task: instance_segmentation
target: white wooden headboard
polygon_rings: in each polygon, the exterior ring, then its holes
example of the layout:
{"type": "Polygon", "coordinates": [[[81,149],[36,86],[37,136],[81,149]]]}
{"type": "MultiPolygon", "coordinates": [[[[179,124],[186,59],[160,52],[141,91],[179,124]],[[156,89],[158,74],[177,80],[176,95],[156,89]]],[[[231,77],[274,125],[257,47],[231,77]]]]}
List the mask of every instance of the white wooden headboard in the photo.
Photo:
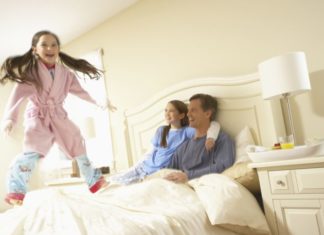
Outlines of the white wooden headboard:
{"type": "Polygon", "coordinates": [[[234,138],[244,126],[249,126],[255,141],[258,145],[270,146],[275,142],[278,136],[285,135],[285,130],[282,112],[279,101],[264,101],[261,96],[261,89],[258,74],[252,74],[243,76],[229,77],[212,77],[189,80],[173,85],[168,88],[163,90],[138,106],[125,111],[126,129],[126,133],[128,145],[128,157],[130,166],[137,162],[150,147],[150,141],[158,127],[164,124],[164,109],[168,101],[175,99],[181,100],[187,102],[191,96],[197,93],[205,93],[216,97],[219,103],[219,112],[217,120],[221,123],[222,128],[234,138]]]}

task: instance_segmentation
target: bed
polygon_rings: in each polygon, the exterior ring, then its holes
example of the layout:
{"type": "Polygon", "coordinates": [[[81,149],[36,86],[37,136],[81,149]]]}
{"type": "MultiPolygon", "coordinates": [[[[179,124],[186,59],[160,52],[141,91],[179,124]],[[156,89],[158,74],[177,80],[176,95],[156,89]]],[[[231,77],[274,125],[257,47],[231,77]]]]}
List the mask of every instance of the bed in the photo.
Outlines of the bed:
{"type": "Polygon", "coordinates": [[[189,80],[174,85],[160,92],[150,99],[136,107],[129,109],[125,112],[125,128],[129,165],[135,164],[150,147],[150,140],[158,126],[163,125],[163,112],[165,105],[169,100],[178,99],[187,102],[191,95],[198,93],[207,93],[216,97],[219,102],[219,114],[218,119],[223,129],[229,133],[236,141],[237,152],[235,165],[227,170],[222,174],[210,174],[190,181],[186,184],[177,184],[164,180],[164,176],[174,170],[164,169],[153,174],[142,182],[127,186],[112,185],[107,189],[93,195],[89,193],[84,185],[66,188],[58,187],[45,188],[28,193],[22,207],[10,209],[0,215],[0,234],[61,234],[103,234],[134,235],[157,234],[202,235],[269,234],[269,229],[264,215],[255,197],[259,190],[257,176],[247,165],[248,158],[244,148],[250,144],[255,144],[269,146],[284,132],[284,128],[280,105],[275,101],[263,101],[261,97],[259,80],[257,74],[243,76],[231,77],[214,77],[189,80]]]}

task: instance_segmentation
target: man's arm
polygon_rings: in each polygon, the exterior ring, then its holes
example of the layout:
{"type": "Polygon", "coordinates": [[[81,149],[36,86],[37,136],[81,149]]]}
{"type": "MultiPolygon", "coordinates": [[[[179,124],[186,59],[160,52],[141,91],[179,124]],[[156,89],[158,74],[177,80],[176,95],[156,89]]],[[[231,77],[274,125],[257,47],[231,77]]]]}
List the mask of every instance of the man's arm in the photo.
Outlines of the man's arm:
{"type": "MultiPolygon", "coordinates": [[[[183,156],[185,147],[187,142],[186,142],[182,144],[181,144],[172,156],[170,164],[169,163],[168,168],[182,170],[180,163],[181,161],[181,156],[183,156]]],[[[164,179],[175,182],[176,183],[184,183],[188,181],[188,177],[186,173],[182,172],[174,172],[165,176],[164,179]]]]}
{"type": "MultiPolygon", "coordinates": [[[[186,173],[182,172],[172,172],[164,177],[164,179],[177,183],[185,183],[188,181],[188,177],[186,173]]],[[[180,156],[183,156],[183,154],[181,151],[181,145],[175,152],[172,157],[171,162],[168,167],[169,168],[181,170],[180,167],[180,160],[181,162],[180,156]]],[[[183,143],[182,145],[184,145],[183,143]]]]}
{"type": "Polygon", "coordinates": [[[181,147],[181,144],[178,148],[173,154],[171,158],[171,160],[168,166],[168,168],[175,169],[177,169],[182,170],[180,169],[180,165],[179,163],[180,159],[179,159],[181,155],[180,156],[179,151],[181,147]]]}
{"type": "Polygon", "coordinates": [[[214,161],[215,159],[216,164],[213,164],[211,169],[212,173],[220,173],[222,172],[233,165],[235,161],[235,144],[233,140],[228,135],[224,133],[222,136],[220,145],[221,145],[220,151],[213,156],[214,161]]]}
{"type": "Polygon", "coordinates": [[[169,174],[164,177],[164,179],[175,182],[176,183],[186,183],[188,181],[188,177],[186,173],[182,172],[173,172],[169,174]]]}

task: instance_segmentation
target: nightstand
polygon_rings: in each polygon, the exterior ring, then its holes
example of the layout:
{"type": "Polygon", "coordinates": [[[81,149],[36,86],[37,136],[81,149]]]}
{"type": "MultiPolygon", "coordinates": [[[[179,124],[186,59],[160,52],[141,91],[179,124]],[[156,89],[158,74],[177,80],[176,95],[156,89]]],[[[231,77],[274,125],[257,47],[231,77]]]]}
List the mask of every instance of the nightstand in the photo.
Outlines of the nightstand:
{"type": "Polygon", "coordinates": [[[273,235],[324,235],[324,156],[303,158],[291,160],[255,163],[248,164],[250,168],[256,168],[259,178],[265,213],[269,225],[273,235]]]}

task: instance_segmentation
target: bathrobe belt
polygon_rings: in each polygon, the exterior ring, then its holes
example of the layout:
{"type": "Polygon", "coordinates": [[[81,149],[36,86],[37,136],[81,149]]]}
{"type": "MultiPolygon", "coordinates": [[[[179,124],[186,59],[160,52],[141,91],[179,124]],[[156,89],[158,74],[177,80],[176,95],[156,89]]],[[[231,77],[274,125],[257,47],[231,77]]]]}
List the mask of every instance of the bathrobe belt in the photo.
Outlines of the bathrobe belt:
{"type": "Polygon", "coordinates": [[[61,116],[65,117],[66,115],[66,113],[63,107],[63,103],[56,103],[49,101],[48,100],[47,104],[43,104],[39,103],[32,108],[32,109],[28,111],[28,115],[29,117],[33,117],[37,116],[42,119],[44,120],[44,124],[48,127],[51,122],[52,118],[55,118],[61,116]]]}

